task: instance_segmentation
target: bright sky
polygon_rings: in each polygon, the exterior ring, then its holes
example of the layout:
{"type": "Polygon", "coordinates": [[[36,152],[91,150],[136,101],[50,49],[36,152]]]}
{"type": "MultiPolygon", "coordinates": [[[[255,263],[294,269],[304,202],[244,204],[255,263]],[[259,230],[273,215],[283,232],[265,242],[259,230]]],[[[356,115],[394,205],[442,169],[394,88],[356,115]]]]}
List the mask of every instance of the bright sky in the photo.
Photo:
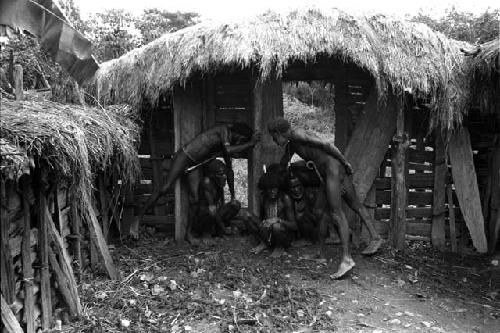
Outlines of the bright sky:
{"type": "Polygon", "coordinates": [[[450,8],[453,4],[457,9],[478,13],[482,12],[488,8],[500,8],[499,0],[418,0],[414,1],[404,0],[278,0],[165,0],[74,0],[84,15],[112,8],[122,8],[140,15],[143,8],[161,8],[171,11],[190,11],[199,13],[204,19],[221,20],[231,20],[261,13],[269,9],[276,11],[288,10],[303,7],[309,7],[328,8],[335,7],[353,12],[374,12],[402,16],[406,14],[417,14],[421,8],[427,14],[439,16],[445,13],[445,9],[450,8]]]}

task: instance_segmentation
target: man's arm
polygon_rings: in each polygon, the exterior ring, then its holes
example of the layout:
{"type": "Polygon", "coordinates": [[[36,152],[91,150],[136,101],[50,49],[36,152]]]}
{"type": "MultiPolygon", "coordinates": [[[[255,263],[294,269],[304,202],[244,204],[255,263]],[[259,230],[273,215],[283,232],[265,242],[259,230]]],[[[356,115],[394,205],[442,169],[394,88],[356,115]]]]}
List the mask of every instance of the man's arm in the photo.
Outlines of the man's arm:
{"type": "Polygon", "coordinates": [[[292,144],[288,143],[285,148],[285,152],[282,157],[280,161],[280,165],[283,170],[287,170],[288,164],[293,156],[295,152],[292,144]]]}
{"type": "Polygon", "coordinates": [[[322,139],[313,133],[307,132],[301,129],[294,129],[292,133],[291,139],[300,143],[323,150],[324,151],[338,160],[344,165],[348,174],[352,174],[353,170],[351,165],[337,147],[327,141],[322,139]]]}
{"type": "Polygon", "coordinates": [[[234,178],[234,172],[232,166],[232,160],[228,153],[224,152],[223,154],[223,158],[226,165],[226,174],[227,182],[229,190],[231,196],[231,200],[235,200],[234,178]]]}
{"type": "Polygon", "coordinates": [[[236,145],[230,145],[229,142],[229,138],[227,137],[222,138],[223,145],[224,149],[224,152],[229,154],[229,155],[241,153],[241,152],[245,151],[250,148],[254,147],[261,139],[262,135],[259,131],[255,131],[255,132],[251,139],[247,142],[242,144],[236,145]]]}
{"type": "Polygon", "coordinates": [[[293,208],[293,204],[292,201],[288,195],[284,194],[283,197],[283,201],[285,208],[285,212],[286,220],[281,220],[281,224],[282,223],[290,229],[295,231],[296,229],[297,231],[297,225],[295,220],[295,216],[293,208]]]}

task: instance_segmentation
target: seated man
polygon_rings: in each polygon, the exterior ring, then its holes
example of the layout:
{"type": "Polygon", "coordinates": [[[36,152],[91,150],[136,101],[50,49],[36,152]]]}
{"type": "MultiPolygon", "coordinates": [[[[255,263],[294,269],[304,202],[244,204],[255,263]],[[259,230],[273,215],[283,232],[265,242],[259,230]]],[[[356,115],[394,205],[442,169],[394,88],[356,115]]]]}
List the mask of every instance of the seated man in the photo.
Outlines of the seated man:
{"type": "MultiPolygon", "coordinates": [[[[167,193],[174,184],[177,179],[186,173],[188,177],[190,202],[193,206],[197,204],[198,200],[198,187],[200,179],[199,175],[194,169],[217,157],[223,157],[226,164],[227,181],[231,196],[231,200],[235,200],[234,183],[234,174],[232,169],[231,156],[241,153],[254,146],[260,141],[261,135],[259,132],[254,132],[247,124],[241,123],[215,125],[214,126],[196,136],[194,139],[180,149],[174,154],[170,169],[164,185],[158,192],[153,193],[145,205],[140,209],[131,227],[130,234],[133,238],[138,238],[138,232],[140,220],[144,214],[159,198],[167,193]]],[[[188,220],[186,235],[186,239],[193,244],[194,240],[191,234],[192,222],[192,215],[188,220]]],[[[194,212],[194,206],[190,211],[194,212]]]]}
{"type": "Polygon", "coordinates": [[[262,192],[260,210],[261,208],[260,218],[253,216],[249,219],[248,224],[249,229],[260,238],[260,244],[251,251],[257,254],[269,246],[274,249],[271,257],[279,257],[290,245],[297,227],[295,221],[291,200],[288,195],[281,191],[279,179],[275,173],[265,173],[259,180],[258,186],[262,192]]]}
{"type": "Polygon", "coordinates": [[[229,223],[239,212],[241,205],[239,201],[233,200],[227,203],[224,202],[224,189],[226,182],[226,165],[218,159],[214,159],[206,164],[204,171],[204,175],[199,187],[199,203],[198,208],[197,221],[193,223],[193,230],[201,234],[204,244],[210,244],[209,237],[213,235],[222,236],[225,232],[225,228],[229,223]]]}
{"type": "MultiPolygon", "coordinates": [[[[349,226],[342,207],[342,189],[344,182],[352,172],[352,168],[336,147],[316,136],[301,129],[292,129],[289,122],[283,118],[276,118],[268,123],[268,129],[276,144],[286,147],[285,153],[281,161],[281,165],[286,167],[295,153],[306,161],[313,161],[316,170],[323,180],[324,184],[328,210],[331,217],[331,221],[336,221],[339,227],[343,251],[343,257],[336,273],[332,275],[332,278],[340,278],[352,269],[356,265],[350,253],[349,244],[349,226]]],[[[376,252],[381,243],[381,238],[375,230],[371,219],[367,218],[364,221],[371,233],[372,239],[367,249],[372,253],[376,252]]],[[[345,183],[349,188],[349,190],[353,190],[352,180],[345,183]]]]}

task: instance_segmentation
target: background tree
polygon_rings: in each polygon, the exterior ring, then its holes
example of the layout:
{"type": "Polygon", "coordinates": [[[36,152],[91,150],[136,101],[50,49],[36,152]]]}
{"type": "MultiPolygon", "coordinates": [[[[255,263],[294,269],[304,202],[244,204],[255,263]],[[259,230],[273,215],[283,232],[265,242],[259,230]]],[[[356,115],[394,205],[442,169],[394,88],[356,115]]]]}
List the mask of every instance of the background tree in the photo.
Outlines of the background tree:
{"type": "Polygon", "coordinates": [[[410,18],[410,21],[424,23],[433,29],[442,33],[448,37],[458,40],[465,41],[476,44],[480,44],[498,38],[500,31],[500,9],[488,9],[484,12],[478,15],[469,12],[459,11],[454,7],[449,8],[443,17],[435,18],[431,17],[428,13],[421,13],[410,18]]]}
{"type": "Polygon", "coordinates": [[[199,19],[199,14],[192,12],[171,12],[156,8],[152,8],[150,9],[145,9],[143,13],[136,21],[136,28],[141,32],[142,38],[142,43],[146,44],[166,33],[170,33],[198,23],[199,19]]]}

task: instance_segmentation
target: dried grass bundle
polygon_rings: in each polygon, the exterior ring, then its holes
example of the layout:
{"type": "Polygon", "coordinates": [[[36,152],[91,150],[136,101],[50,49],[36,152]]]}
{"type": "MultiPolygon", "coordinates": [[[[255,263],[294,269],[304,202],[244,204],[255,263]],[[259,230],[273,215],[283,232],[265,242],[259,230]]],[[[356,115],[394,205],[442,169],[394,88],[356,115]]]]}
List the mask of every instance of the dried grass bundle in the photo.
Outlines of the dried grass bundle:
{"type": "Polygon", "coordinates": [[[336,9],[329,11],[311,9],[295,11],[285,15],[270,12],[252,19],[225,24],[203,23],[163,36],[149,44],[134,50],[117,59],[104,63],[96,74],[96,81],[100,95],[105,99],[139,105],[146,101],[155,106],[161,94],[167,92],[177,83],[183,84],[195,73],[209,73],[228,66],[236,68],[247,68],[251,65],[260,70],[260,79],[264,80],[275,73],[279,77],[295,59],[314,64],[318,55],[327,55],[347,62],[351,62],[371,73],[377,84],[380,99],[385,97],[389,85],[399,92],[409,88],[416,97],[429,98],[433,116],[433,125],[451,128],[460,123],[469,105],[469,81],[460,48],[469,46],[465,43],[451,40],[422,24],[400,21],[382,15],[357,17],[336,9]]]}

